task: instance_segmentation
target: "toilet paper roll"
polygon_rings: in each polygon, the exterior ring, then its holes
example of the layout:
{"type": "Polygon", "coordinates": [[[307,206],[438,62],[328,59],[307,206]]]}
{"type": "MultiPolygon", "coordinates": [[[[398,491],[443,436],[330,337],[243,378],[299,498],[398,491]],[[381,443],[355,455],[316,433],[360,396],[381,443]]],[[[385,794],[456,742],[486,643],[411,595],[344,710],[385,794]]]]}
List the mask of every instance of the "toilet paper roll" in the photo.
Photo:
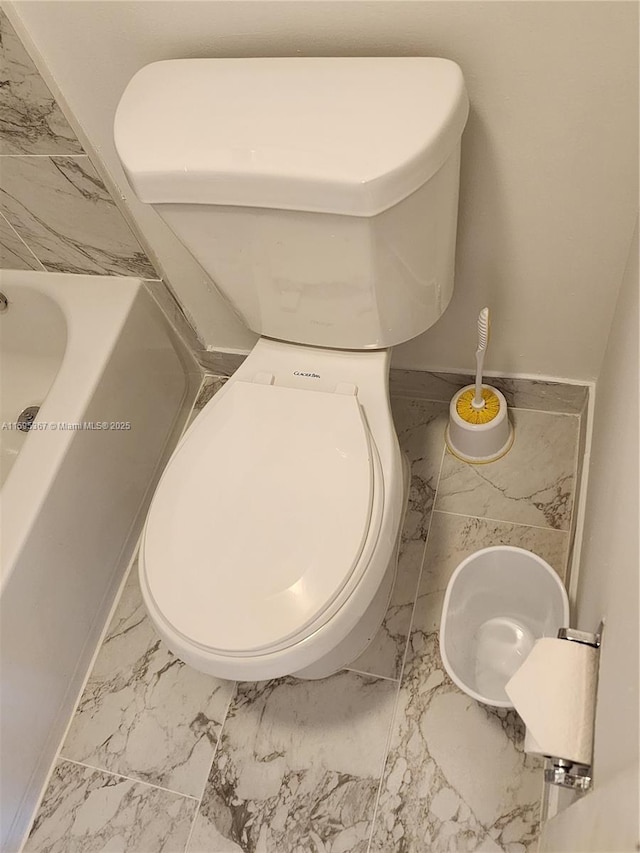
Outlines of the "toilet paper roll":
{"type": "Polygon", "coordinates": [[[524,745],[524,749],[525,753],[544,755],[542,749],[533,736],[528,728],[525,729],[524,745]]]}
{"type": "Polygon", "coordinates": [[[593,734],[597,677],[598,649],[566,640],[542,638],[535,643],[530,654],[505,687],[506,692],[526,726],[525,751],[564,759],[588,765],[592,764],[593,734]]]}

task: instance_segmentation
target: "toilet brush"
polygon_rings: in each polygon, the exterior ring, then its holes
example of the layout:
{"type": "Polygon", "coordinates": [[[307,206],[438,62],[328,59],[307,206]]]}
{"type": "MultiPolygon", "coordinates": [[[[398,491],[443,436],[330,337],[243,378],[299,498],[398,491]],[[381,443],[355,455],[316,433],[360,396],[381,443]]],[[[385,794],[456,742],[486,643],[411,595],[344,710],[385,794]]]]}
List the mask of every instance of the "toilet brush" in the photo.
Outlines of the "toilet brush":
{"type": "Polygon", "coordinates": [[[456,409],[461,418],[468,423],[481,424],[491,421],[499,414],[500,402],[493,388],[482,385],[482,373],[484,358],[490,335],[490,321],[489,310],[486,306],[480,313],[477,324],[478,330],[478,344],[476,352],[476,369],[475,386],[469,388],[462,393],[456,403],[456,409]]]}
{"type": "Polygon", "coordinates": [[[475,384],[464,387],[454,395],[450,405],[449,420],[446,432],[446,443],[452,453],[464,461],[479,463],[495,461],[508,451],[513,441],[513,429],[508,418],[506,400],[498,389],[482,383],[482,375],[484,359],[490,336],[490,319],[489,310],[486,306],[479,314],[477,326],[478,330],[478,343],[476,351],[476,371],[475,384]]]}

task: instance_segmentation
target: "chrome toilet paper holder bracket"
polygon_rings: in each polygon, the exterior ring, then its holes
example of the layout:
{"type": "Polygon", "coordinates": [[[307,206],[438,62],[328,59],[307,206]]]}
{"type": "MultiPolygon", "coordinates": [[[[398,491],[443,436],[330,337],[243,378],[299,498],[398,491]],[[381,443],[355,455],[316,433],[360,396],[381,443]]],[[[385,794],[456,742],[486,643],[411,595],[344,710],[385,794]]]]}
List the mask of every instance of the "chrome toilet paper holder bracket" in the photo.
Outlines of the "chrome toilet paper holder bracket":
{"type": "MultiPolygon", "coordinates": [[[[548,783],[580,792],[587,792],[592,786],[591,766],[582,764],[561,758],[548,756],[544,772],[544,781],[548,783]]],[[[558,632],[558,639],[566,640],[600,649],[603,626],[602,621],[595,632],[591,633],[569,628],[561,628],[558,632]]]]}
{"type": "Polygon", "coordinates": [[[591,770],[590,766],[576,763],[568,760],[557,758],[547,758],[547,764],[544,771],[544,781],[551,784],[577,791],[585,792],[589,790],[592,784],[591,770]]]}
{"type": "Polygon", "coordinates": [[[595,633],[581,631],[570,628],[563,628],[559,629],[557,637],[559,639],[565,640],[591,646],[595,648],[599,648],[601,644],[601,639],[603,624],[602,621],[595,633]]]}

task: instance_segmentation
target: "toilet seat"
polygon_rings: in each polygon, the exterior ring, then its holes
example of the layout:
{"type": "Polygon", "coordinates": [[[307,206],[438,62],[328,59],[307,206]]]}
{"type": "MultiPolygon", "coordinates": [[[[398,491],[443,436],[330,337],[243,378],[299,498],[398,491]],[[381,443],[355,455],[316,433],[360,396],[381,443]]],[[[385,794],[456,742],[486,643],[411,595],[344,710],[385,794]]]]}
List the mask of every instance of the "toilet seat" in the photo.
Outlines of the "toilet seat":
{"type": "Polygon", "coordinates": [[[338,385],[334,393],[271,385],[270,378],[259,374],[256,382],[233,380],[217,402],[208,406],[187,433],[164,474],[148,515],[140,555],[141,575],[156,616],[184,642],[207,653],[228,658],[260,657],[298,644],[326,624],[352,594],[367,567],[381,524],[383,501],[381,465],[353,385],[338,385]]]}

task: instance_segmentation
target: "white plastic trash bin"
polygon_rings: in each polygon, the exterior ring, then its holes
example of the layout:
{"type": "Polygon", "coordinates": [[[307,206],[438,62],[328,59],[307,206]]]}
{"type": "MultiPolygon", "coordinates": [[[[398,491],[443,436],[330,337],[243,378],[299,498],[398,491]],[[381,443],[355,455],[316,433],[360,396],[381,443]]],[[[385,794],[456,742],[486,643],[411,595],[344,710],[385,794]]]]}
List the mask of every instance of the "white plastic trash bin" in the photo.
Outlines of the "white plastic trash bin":
{"type": "Polygon", "coordinates": [[[559,628],[569,626],[569,605],[566,591],[558,575],[543,559],[524,549],[508,546],[494,546],[476,552],[463,560],[453,573],[446,591],[440,629],[440,650],[444,666],[454,683],[470,696],[487,705],[508,708],[513,707],[503,688],[527,656],[539,637],[556,637],[559,628]]]}

